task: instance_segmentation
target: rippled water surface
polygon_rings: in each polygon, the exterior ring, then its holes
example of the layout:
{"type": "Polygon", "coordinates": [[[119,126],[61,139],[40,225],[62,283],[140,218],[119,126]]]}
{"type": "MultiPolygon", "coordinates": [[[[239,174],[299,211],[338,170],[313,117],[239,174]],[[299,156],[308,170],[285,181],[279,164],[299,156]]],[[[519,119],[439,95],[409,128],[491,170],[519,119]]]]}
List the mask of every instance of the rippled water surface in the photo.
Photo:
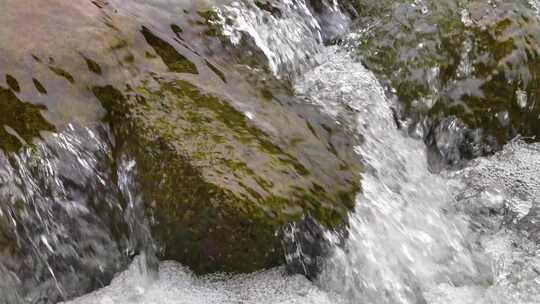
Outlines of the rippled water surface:
{"type": "MultiPolygon", "coordinates": [[[[4,115],[0,122],[5,125],[0,137],[12,139],[0,142],[0,197],[4,202],[0,207],[0,235],[0,302],[13,303],[68,302],[64,303],[372,303],[480,304],[540,303],[540,145],[527,138],[515,137],[499,150],[451,168],[428,162],[430,151],[418,122],[398,116],[399,103],[389,83],[366,66],[354,45],[370,27],[352,26],[354,16],[336,1],[286,0],[263,5],[252,1],[100,1],[73,3],[53,1],[40,10],[28,1],[5,0],[0,5],[0,24],[17,24],[10,16],[29,10],[28,22],[20,25],[20,35],[12,29],[0,28],[0,41],[13,41],[8,45],[1,45],[0,70],[10,75],[0,86],[0,99],[20,110],[28,121],[20,123],[4,115]],[[320,263],[321,273],[312,281],[301,275],[289,275],[283,266],[240,276],[226,274],[198,275],[178,262],[154,260],[158,249],[149,227],[156,219],[143,211],[144,203],[135,178],[139,165],[126,150],[117,149],[123,139],[117,135],[131,126],[108,121],[111,109],[96,100],[96,88],[116,87],[127,92],[140,90],[140,83],[158,85],[166,78],[189,81],[211,93],[237,100],[233,107],[270,134],[282,134],[289,116],[274,117],[273,106],[259,101],[273,93],[286,95],[291,110],[310,105],[329,117],[352,138],[363,174],[357,179],[361,186],[345,230],[325,231],[323,237],[332,247],[320,263]],[[78,29],[70,39],[57,34],[66,28],[78,29]],[[27,125],[38,124],[37,133],[27,125]],[[68,15],[55,14],[54,7],[68,15]]],[[[438,134],[439,143],[453,144],[459,127],[438,134]]],[[[423,12],[425,1],[414,1],[413,6],[423,12]]],[[[538,1],[528,1],[531,10],[540,10],[538,1]]],[[[156,118],[133,115],[143,122],[156,118]]],[[[470,20],[466,16],[460,20],[466,25],[470,20]]],[[[293,258],[303,257],[299,250],[293,258]]]]}

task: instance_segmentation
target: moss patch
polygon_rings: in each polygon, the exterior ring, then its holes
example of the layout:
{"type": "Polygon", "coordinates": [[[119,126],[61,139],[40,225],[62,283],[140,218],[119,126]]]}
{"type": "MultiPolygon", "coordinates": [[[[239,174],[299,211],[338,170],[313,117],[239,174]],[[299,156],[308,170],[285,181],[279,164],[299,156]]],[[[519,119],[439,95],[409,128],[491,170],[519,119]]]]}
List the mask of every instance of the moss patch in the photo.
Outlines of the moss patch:
{"type": "Polygon", "coordinates": [[[35,105],[21,101],[12,90],[0,87],[0,104],[4,112],[0,117],[0,148],[8,152],[13,152],[17,151],[23,146],[24,142],[31,143],[32,139],[40,136],[40,131],[53,131],[56,129],[45,120],[41,114],[41,110],[47,110],[44,106],[35,105]]]}
{"type": "Polygon", "coordinates": [[[196,66],[184,56],[181,54],[171,45],[151,32],[147,27],[143,27],[141,31],[144,37],[147,42],[154,50],[172,72],[181,73],[185,73],[198,74],[196,66]]]}
{"type": "Polygon", "coordinates": [[[75,80],[73,76],[69,73],[62,69],[58,67],[53,66],[49,66],[50,71],[51,71],[58,76],[59,76],[66,79],[66,80],[72,84],[76,83],[75,82],[75,80]]]}

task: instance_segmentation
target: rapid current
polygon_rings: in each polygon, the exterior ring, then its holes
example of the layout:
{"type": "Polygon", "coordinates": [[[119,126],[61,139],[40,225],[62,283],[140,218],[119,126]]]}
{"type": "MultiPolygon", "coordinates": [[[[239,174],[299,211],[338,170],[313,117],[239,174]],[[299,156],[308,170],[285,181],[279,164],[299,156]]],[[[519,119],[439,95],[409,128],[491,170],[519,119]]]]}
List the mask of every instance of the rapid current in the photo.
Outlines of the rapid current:
{"type": "MultiPolygon", "coordinates": [[[[355,210],[349,216],[349,224],[345,244],[340,244],[338,232],[327,232],[325,237],[336,244],[316,280],[310,281],[299,275],[288,275],[280,268],[243,275],[222,274],[198,276],[176,262],[160,261],[157,277],[143,270],[142,256],[137,257],[128,270],[118,274],[109,286],[68,302],[73,304],[168,303],[278,303],[452,304],[540,303],[540,145],[515,139],[494,155],[475,159],[459,170],[435,173],[430,170],[420,128],[415,132],[407,132],[409,122],[396,119],[393,110],[395,103],[376,76],[362,64],[352,46],[366,28],[350,27],[352,21],[332,0],[326,1],[327,9],[324,16],[314,16],[303,0],[289,0],[278,3],[282,14],[277,17],[248,1],[213,3],[223,24],[224,34],[232,44],[239,43],[241,35],[249,35],[268,61],[271,72],[281,78],[289,78],[299,101],[318,106],[345,128],[357,134],[363,142],[354,148],[361,158],[364,171],[361,178],[362,190],[357,197],[355,210]],[[341,36],[339,45],[326,45],[327,37],[341,36]]],[[[57,198],[63,195],[54,176],[62,173],[61,159],[75,158],[80,166],[80,179],[91,179],[92,183],[101,184],[97,160],[93,162],[106,147],[99,144],[99,131],[88,129],[81,131],[76,128],[42,145],[37,153],[43,155],[49,154],[49,163],[40,166],[44,171],[29,178],[8,172],[2,172],[2,178],[31,183],[33,179],[48,176],[50,191],[58,191],[57,198]]],[[[126,159],[121,188],[135,194],[137,189],[129,189],[129,170],[136,165],[126,159]]],[[[36,159],[35,155],[21,154],[18,166],[23,168],[36,159]]],[[[48,255],[48,239],[41,239],[41,251],[48,255]]],[[[20,193],[38,200],[40,188],[34,188],[34,193],[20,193]]],[[[92,217],[80,216],[85,226],[93,226],[92,217]]],[[[94,242],[82,235],[73,242],[94,242]]],[[[142,237],[129,242],[140,243],[150,238],[142,237]]],[[[50,221],[49,231],[55,231],[55,224],[50,221]]],[[[67,202],[64,208],[78,208],[67,202]]],[[[138,204],[136,193],[131,204],[138,204]]],[[[108,243],[104,235],[101,244],[108,243]]],[[[422,7],[422,0],[414,4],[422,7]]],[[[132,217],[141,221],[139,214],[132,217]]]]}

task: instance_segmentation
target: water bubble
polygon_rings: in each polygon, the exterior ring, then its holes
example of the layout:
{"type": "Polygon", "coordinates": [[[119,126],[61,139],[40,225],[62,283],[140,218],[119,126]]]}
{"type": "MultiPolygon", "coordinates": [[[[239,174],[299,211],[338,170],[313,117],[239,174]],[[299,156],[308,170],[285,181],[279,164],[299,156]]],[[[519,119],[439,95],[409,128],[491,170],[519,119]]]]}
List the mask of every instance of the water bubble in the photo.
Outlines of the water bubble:
{"type": "Polygon", "coordinates": [[[527,106],[527,102],[528,96],[526,91],[522,90],[517,90],[516,93],[516,100],[518,105],[523,109],[527,106]]]}
{"type": "Polygon", "coordinates": [[[463,9],[462,9],[460,13],[461,15],[461,20],[464,25],[468,27],[472,25],[473,23],[472,18],[471,20],[470,12],[465,8],[463,9]]]}
{"type": "Polygon", "coordinates": [[[500,112],[495,115],[499,121],[499,123],[502,125],[500,126],[506,127],[508,126],[510,121],[509,119],[509,115],[508,111],[502,111],[504,112],[500,112]]]}

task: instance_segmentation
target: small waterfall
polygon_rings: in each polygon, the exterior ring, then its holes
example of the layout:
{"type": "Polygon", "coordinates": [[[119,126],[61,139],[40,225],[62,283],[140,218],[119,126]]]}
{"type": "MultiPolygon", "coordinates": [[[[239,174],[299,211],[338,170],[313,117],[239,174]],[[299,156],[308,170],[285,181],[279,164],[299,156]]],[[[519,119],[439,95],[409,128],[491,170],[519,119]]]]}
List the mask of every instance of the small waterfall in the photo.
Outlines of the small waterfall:
{"type": "Polygon", "coordinates": [[[316,64],[315,55],[321,51],[324,38],[328,39],[329,35],[338,35],[343,33],[347,28],[350,21],[348,17],[340,11],[336,2],[328,3],[321,1],[324,16],[318,15],[306,0],[290,0],[279,2],[269,2],[263,5],[259,2],[247,1],[237,1],[217,9],[218,14],[221,19],[220,24],[223,28],[223,33],[230,41],[234,45],[242,47],[250,47],[255,48],[262,52],[267,61],[270,72],[279,78],[290,78],[300,73],[308,67],[316,64]],[[324,19],[325,27],[320,26],[324,19]]]}
{"type": "MultiPolygon", "coordinates": [[[[391,111],[391,103],[386,98],[381,86],[373,75],[346,53],[329,48],[323,64],[305,74],[303,79],[297,82],[296,90],[305,97],[306,101],[318,104],[338,119],[342,114],[352,111],[356,114],[355,128],[365,141],[356,149],[364,161],[366,169],[362,179],[362,193],[358,196],[356,209],[351,216],[347,244],[342,248],[337,248],[320,279],[320,284],[345,296],[352,302],[377,303],[423,303],[422,291],[437,283],[462,284],[480,277],[478,258],[467,242],[467,220],[461,216],[448,211],[454,199],[444,178],[430,173],[427,166],[425,148],[420,141],[410,138],[398,129],[391,111]]],[[[488,280],[491,274],[487,273],[484,281],[488,280]]]]}
{"type": "MultiPolygon", "coordinates": [[[[477,179],[464,184],[462,180],[467,179],[467,170],[451,173],[433,174],[428,168],[426,148],[422,142],[409,136],[401,127],[407,123],[396,121],[392,107],[376,77],[359,62],[345,51],[321,45],[317,35],[311,37],[307,43],[298,39],[293,32],[279,30],[288,28],[291,24],[274,18],[271,32],[261,25],[263,18],[240,18],[239,15],[267,14],[255,8],[244,7],[244,13],[235,15],[237,19],[226,32],[234,43],[238,43],[238,33],[251,36],[266,55],[269,62],[287,62],[306,63],[298,58],[310,58],[312,64],[303,64],[301,70],[290,63],[281,66],[289,67],[288,71],[303,71],[293,81],[297,95],[306,102],[316,104],[343,124],[344,128],[353,129],[365,142],[356,148],[367,169],[362,178],[362,193],[358,196],[356,209],[351,216],[345,246],[336,246],[319,280],[318,285],[345,298],[346,303],[451,303],[469,301],[473,303],[482,301],[502,303],[516,299],[525,302],[536,297],[538,285],[534,280],[524,280],[525,285],[506,292],[495,292],[501,279],[500,264],[506,261],[499,253],[495,254],[489,242],[504,226],[478,228],[484,221],[501,221],[501,214],[492,214],[476,195],[475,202],[483,217],[464,209],[463,193],[469,192],[487,179],[477,179]],[[300,45],[304,56],[290,56],[290,45],[300,45]],[[526,288],[533,294],[526,297],[526,288]],[[261,32],[267,38],[261,39],[261,32]]],[[[307,21],[297,18],[301,28],[309,28],[310,24],[322,24],[314,15],[305,14],[307,21]]],[[[537,179],[524,168],[518,175],[504,177],[515,182],[526,176],[537,179]]],[[[523,203],[507,203],[502,210],[523,210],[523,203]]],[[[499,166],[493,158],[483,160],[491,173],[499,166]]],[[[509,202],[522,195],[507,190],[509,202]]],[[[529,245],[510,254],[534,251],[529,245]]],[[[320,33],[320,26],[313,26],[311,32],[320,33]]],[[[527,209],[528,218],[535,218],[533,211],[527,209]]],[[[519,151],[506,152],[514,159],[519,151]]],[[[343,238],[329,233],[329,240],[343,238]]],[[[534,157],[528,157],[527,164],[536,162],[534,157]]],[[[278,76],[280,69],[272,69],[278,76]]],[[[517,164],[508,168],[521,167],[517,164]]]]}

